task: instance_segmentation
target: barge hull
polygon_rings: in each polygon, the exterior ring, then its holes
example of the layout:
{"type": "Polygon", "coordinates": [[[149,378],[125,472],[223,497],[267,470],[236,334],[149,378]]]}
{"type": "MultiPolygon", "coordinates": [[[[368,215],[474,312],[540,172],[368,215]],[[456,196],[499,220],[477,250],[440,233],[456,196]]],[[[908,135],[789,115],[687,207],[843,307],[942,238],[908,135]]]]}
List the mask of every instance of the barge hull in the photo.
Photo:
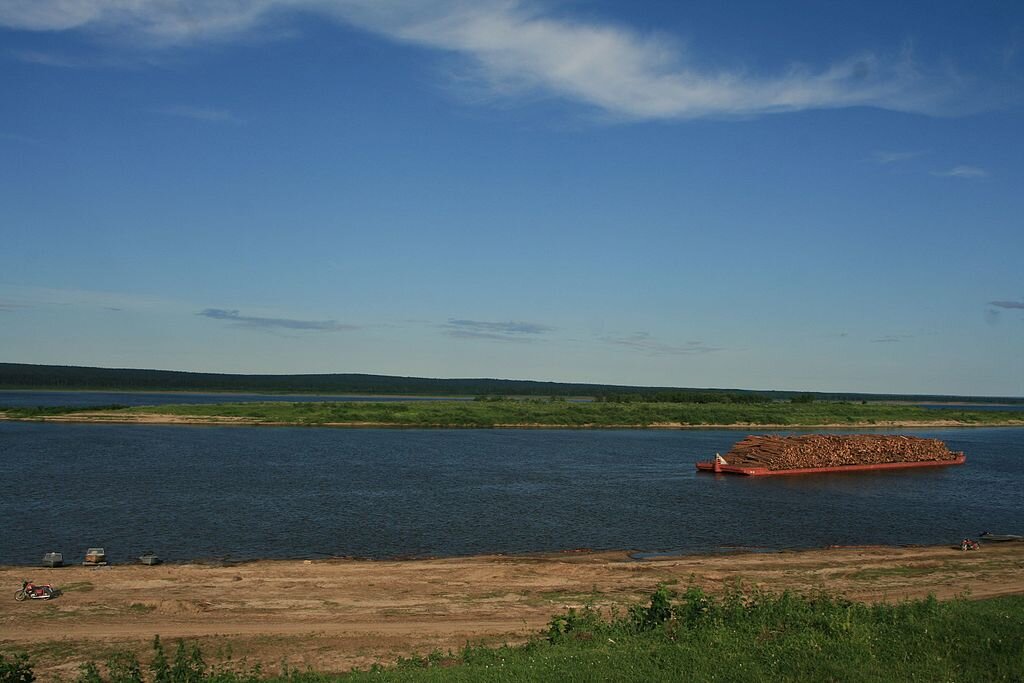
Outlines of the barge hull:
{"type": "Polygon", "coordinates": [[[747,467],[716,463],[715,461],[704,461],[695,463],[697,470],[715,473],[725,473],[752,476],[770,476],[871,471],[959,465],[964,463],[966,458],[963,454],[951,460],[939,460],[900,462],[836,466],[832,467],[815,467],[773,470],[763,467],[747,467]]]}

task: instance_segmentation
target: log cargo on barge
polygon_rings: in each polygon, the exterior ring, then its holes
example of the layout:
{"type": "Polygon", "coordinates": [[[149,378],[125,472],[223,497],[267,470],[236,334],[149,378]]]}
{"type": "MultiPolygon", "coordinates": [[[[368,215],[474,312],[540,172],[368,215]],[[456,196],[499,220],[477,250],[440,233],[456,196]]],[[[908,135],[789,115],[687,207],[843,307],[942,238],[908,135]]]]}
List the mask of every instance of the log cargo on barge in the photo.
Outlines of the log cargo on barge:
{"type": "Polygon", "coordinates": [[[966,459],[964,453],[951,451],[941,440],[897,435],[860,434],[856,435],[832,435],[813,434],[791,436],[751,435],[735,444],[725,456],[718,455],[712,460],[695,463],[699,471],[757,476],[865,471],[953,465],[963,464],[966,459]]]}

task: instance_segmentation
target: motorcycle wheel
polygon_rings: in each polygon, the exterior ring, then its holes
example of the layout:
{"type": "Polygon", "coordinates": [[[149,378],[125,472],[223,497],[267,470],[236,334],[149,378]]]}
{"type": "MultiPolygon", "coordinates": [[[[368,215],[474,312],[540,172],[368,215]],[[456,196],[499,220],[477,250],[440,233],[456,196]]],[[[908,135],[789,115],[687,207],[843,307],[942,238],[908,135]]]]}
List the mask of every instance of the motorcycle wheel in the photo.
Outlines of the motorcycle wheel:
{"type": "Polygon", "coordinates": [[[18,590],[15,595],[15,600],[21,602],[19,601],[24,601],[27,597],[26,591],[22,590],[18,590]]]}

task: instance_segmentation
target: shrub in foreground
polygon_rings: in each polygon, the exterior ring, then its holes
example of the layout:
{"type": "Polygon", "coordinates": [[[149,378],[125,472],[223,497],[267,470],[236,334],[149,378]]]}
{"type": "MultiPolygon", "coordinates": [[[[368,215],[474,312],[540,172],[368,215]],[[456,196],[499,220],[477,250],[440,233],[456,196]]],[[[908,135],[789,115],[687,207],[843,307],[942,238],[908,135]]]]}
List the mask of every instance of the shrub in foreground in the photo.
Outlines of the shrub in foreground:
{"type": "Polygon", "coordinates": [[[24,653],[18,653],[8,657],[0,652],[0,683],[32,683],[35,679],[35,677],[27,655],[24,653]]]}

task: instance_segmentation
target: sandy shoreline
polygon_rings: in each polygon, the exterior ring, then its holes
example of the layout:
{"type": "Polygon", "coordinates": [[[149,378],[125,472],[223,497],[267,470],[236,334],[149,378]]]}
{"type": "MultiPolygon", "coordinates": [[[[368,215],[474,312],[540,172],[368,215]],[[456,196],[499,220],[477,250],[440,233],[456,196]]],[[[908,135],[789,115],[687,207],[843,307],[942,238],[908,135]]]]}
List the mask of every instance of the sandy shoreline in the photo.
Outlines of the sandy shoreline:
{"type": "Polygon", "coordinates": [[[771,590],[832,591],[859,600],[897,600],[934,594],[942,599],[963,595],[975,598],[1024,593],[1024,543],[1008,543],[965,553],[954,547],[854,547],[785,552],[700,555],[635,559],[627,551],[485,556],[410,560],[265,560],[225,566],[193,564],[156,566],[118,565],[101,568],[75,566],[58,569],[1,567],[0,584],[9,588],[8,598],[0,601],[0,650],[27,649],[35,658],[41,679],[73,676],[83,659],[102,656],[113,645],[135,650],[147,661],[152,637],[196,639],[210,655],[226,651],[273,668],[286,658],[290,665],[338,672],[436,649],[457,651],[467,642],[517,642],[542,629],[553,614],[589,601],[599,606],[626,605],[645,597],[661,582],[680,589],[691,583],[715,591],[734,581],[771,590]],[[18,603],[10,598],[24,577],[65,590],[57,600],[18,603]]]}
{"type": "Polygon", "coordinates": [[[23,422],[90,423],[119,424],[172,425],[266,426],[287,426],[347,428],[442,429],[521,429],[542,430],[565,429],[672,429],[773,430],[830,429],[945,428],[1024,427],[1024,419],[987,423],[968,423],[952,420],[911,421],[907,420],[861,422],[794,424],[754,423],[706,424],[687,424],[675,422],[655,423],[646,425],[626,424],[597,425],[591,424],[558,425],[554,424],[524,423],[496,424],[492,426],[483,426],[451,424],[401,424],[365,421],[310,423],[260,420],[251,418],[227,416],[196,416],[138,413],[127,415],[102,412],[86,412],[70,414],[27,417],[10,417],[0,411],[0,421],[23,422]]]}

